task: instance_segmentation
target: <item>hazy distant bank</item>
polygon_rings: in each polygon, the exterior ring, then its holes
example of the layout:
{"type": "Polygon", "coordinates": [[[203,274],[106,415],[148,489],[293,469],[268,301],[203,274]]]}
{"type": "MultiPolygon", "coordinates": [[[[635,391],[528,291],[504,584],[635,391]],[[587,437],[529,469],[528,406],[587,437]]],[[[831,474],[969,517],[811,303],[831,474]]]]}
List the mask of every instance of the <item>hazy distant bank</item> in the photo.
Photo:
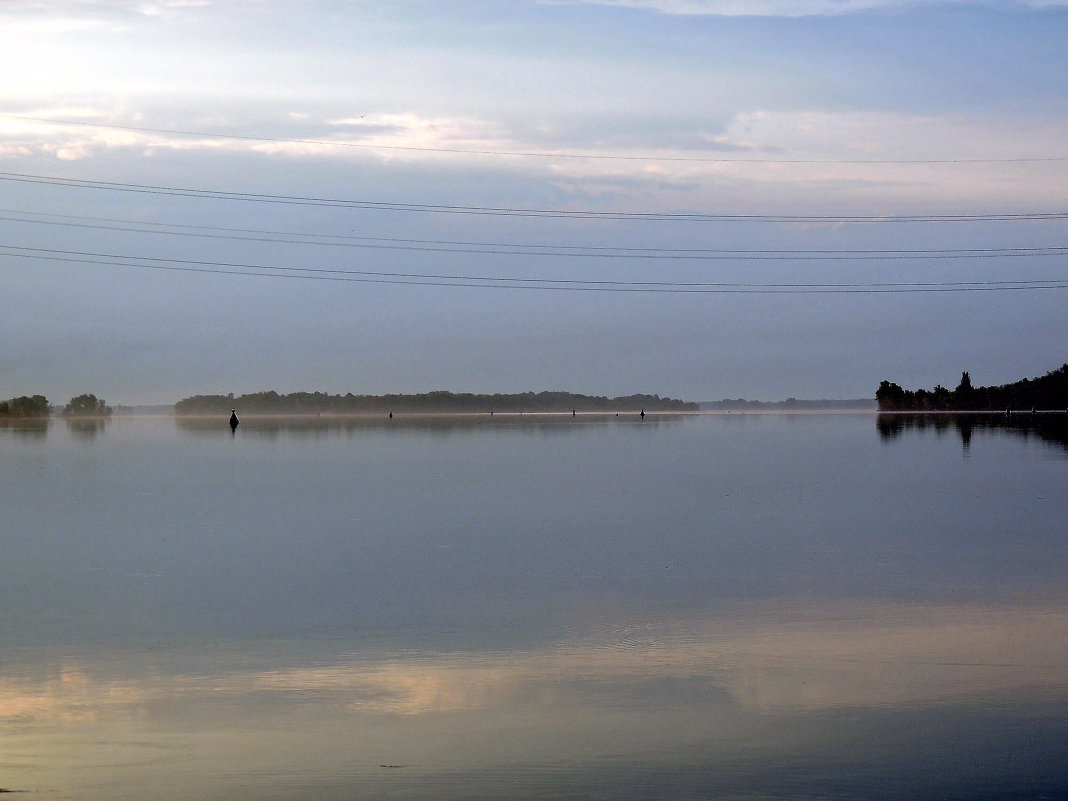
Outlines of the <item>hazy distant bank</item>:
{"type": "Polygon", "coordinates": [[[174,412],[174,404],[128,405],[117,404],[113,408],[113,414],[118,416],[129,415],[172,415],[174,412]]]}
{"type": "Polygon", "coordinates": [[[233,408],[241,413],[272,415],[283,414],[342,415],[388,413],[486,413],[633,412],[698,411],[697,403],[653,395],[639,394],[618,397],[592,396],[559,391],[534,393],[494,394],[457,393],[440,391],[417,394],[357,395],[350,393],[344,395],[319,392],[298,392],[283,395],[273,391],[240,395],[199,395],[180,400],[174,406],[174,414],[181,416],[226,414],[233,408]]]}
{"type": "Polygon", "coordinates": [[[793,398],[780,401],[764,401],[746,400],[740,398],[701,402],[698,407],[703,411],[874,411],[878,408],[874,398],[804,400],[793,398]]]}

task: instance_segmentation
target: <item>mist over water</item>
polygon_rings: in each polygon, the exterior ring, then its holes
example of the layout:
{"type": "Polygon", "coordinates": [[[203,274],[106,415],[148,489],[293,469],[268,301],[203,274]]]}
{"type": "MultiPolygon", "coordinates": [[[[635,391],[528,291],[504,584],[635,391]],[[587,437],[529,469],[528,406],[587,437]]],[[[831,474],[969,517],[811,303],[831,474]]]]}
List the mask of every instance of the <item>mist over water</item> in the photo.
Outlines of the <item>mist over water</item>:
{"type": "Polygon", "coordinates": [[[1068,614],[1064,437],[1048,426],[899,416],[738,414],[372,418],[280,420],[245,416],[234,434],[224,421],[131,418],[0,428],[3,560],[0,570],[0,729],[5,747],[0,786],[65,799],[592,798],[1027,798],[1068,796],[1068,614]]]}

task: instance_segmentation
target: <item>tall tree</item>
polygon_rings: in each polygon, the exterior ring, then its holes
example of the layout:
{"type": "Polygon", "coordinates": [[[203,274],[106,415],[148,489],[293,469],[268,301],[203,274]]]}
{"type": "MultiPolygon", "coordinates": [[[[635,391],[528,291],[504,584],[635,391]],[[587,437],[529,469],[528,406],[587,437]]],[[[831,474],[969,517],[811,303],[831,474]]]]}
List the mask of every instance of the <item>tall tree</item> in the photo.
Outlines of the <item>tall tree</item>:
{"type": "Polygon", "coordinates": [[[103,399],[98,399],[95,395],[90,393],[73,397],[63,410],[61,415],[68,416],[106,416],[111,414],[112,410],[108,407],[103,399]]]}

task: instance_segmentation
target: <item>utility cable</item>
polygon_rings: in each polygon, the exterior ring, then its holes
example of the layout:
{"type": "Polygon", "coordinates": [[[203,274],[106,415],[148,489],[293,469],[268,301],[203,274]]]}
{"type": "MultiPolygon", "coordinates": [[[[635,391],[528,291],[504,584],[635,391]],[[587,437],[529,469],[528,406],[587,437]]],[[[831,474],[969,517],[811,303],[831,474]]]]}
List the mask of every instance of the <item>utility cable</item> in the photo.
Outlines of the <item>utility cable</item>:
{"type": "Polygon", "coordinates": [[[1043,279],[987,281],[916,282],[836,283],[675,282],[522,278],[351,270],[328,268],[309,268],[150,257],[1,245],[0,250],[17,251],[0,254],[18,258],[36,258],[54,261],[232,275],[283,277],[373,283],[522,289],[545,289],[594,291],[682,293],[770,293],[787,294],[961,291],[977,291],[1068,288],[1068,279],[1043,279]]]}
{"type": "Polygon", "coordinates": [[[1058,221],[1068,219],[1068,211],[1017,213],[914,215],[836,215],[716,214],[643,212],[603,212],[588,210],[560,210],[529,208],[407,203],[241,192],[66,178],[0,171],[0,180],[112,191],[251,202],[358,209],[451,214],[620,221],[691,222],[856,223],[1035,221],[1058,221]]]}
{"type": "Polygon", "coordinates": [[[1063,256],[1068,252],[1068,246],[1042,246],[990,248],[900,249],[732,249],[627,247],[481,242],[301,233],[288,231],[184,225],[111,218],[100,218],[69,215],[47,215],[14,210],[15,214],[62,217],[62,220],[25,219],[0,213],[0,220],[63,227],[251,242],[448,253],[608,259],[816,261],[853,260],[960,259],[1063,256]],[[159,230],[162,228],[178,228],[187,230],[159,230]],[[110,225],[96,223],[119,223],[110,225]]]}

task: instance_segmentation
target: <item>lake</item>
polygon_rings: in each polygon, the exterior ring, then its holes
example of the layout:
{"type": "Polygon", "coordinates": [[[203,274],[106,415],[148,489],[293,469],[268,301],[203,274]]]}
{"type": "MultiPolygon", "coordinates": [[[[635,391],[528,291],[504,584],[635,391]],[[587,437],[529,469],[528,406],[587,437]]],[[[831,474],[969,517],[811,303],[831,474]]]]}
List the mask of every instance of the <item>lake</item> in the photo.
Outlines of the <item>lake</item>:
{"type": "Polygon", "coordinates": [[[1068,446],[1064,415],[940,417],[859,414],[733,415],[614,415],[244,420],[233,435],[224,419],[123,418],[0,426],[0,787],[44,799],[279,799],[1049,799],[1068,798],[1068,446]]]}

